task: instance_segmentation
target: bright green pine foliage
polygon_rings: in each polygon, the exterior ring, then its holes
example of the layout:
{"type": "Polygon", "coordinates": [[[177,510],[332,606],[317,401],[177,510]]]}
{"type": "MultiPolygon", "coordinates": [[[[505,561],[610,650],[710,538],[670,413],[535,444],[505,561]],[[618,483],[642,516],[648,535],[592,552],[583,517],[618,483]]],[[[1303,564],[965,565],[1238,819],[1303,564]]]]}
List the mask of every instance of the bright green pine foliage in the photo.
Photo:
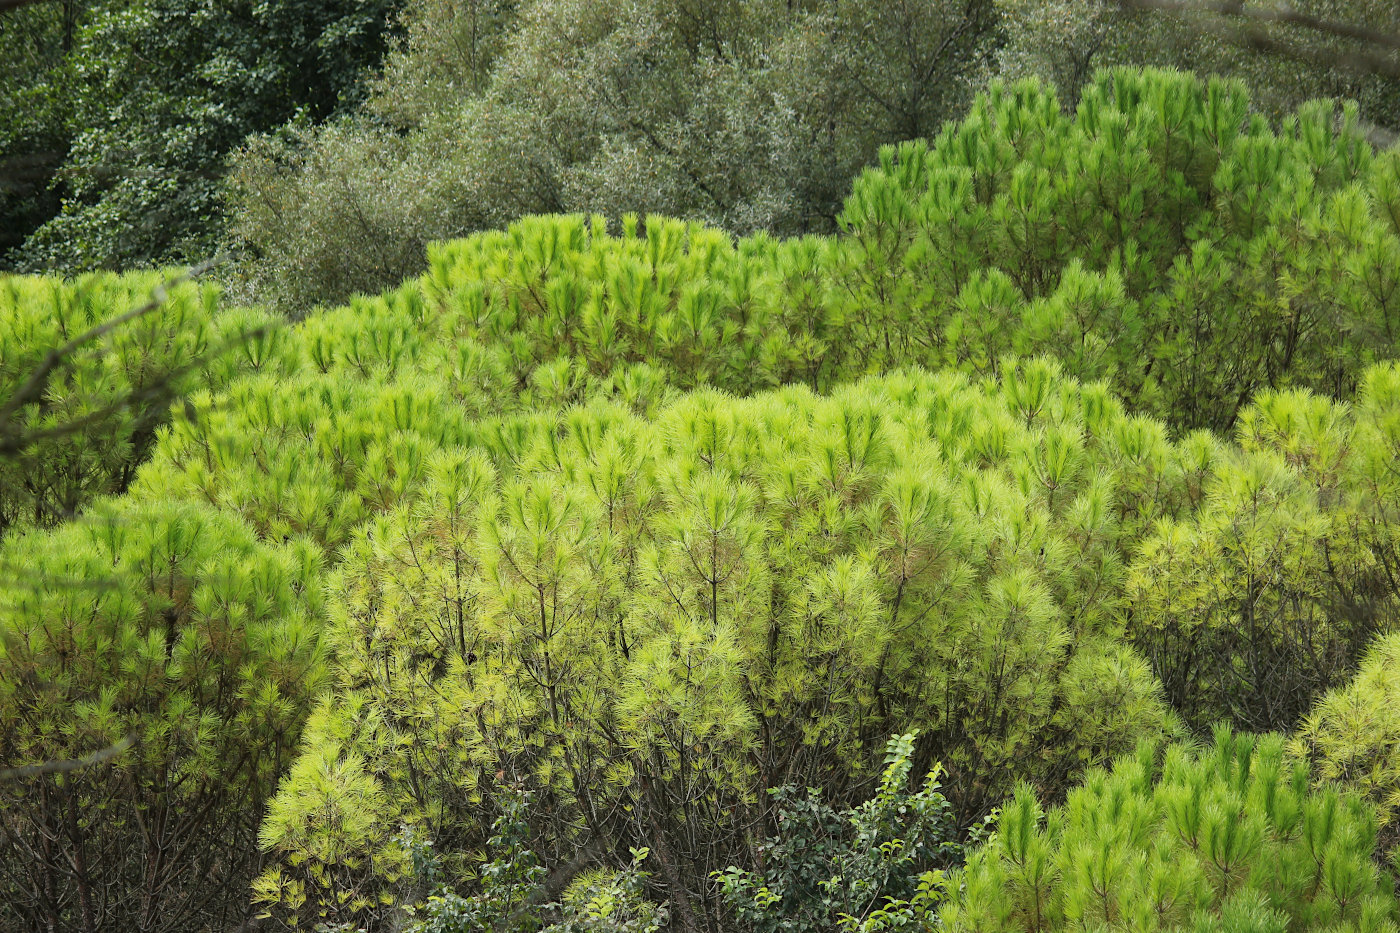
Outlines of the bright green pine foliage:
{"type": "Polygon", "coordinates": [[[303,751],[271,807],[262,839],[279,857],[258,891],[285,920],[371,923],[408,865],[394,827],[408,821],[448,854],[478,849],[506,784],[526,784],[541,802],[530,814],[547,862],[589,835],[620,851],[643,843],[656,852],[661,880],[679,913],[716,910],[708,872],[753,862],[743,827],[768,812],[766,789],[789,783],[820,784],[834,804],[850,805],[873,786],[886,738],[895,724],[920,723],[919,762],[947,762],[946,794],[964,821],[988,811],[1021,777],[1062,788],[1082,767],[1172,726],[1147,666],[1123,646],[1117,620],[1127,542],[1155,515],[1189,509],[1214,450],[1167,446],[1158,427],[1125,416],[1103,386],[1079,387],[1042,362],[1009,368],[1003,383],[972,384],[955,375],[893,375],[817,397],[801,386],[742,400],[703,389],[642,418],[614,402],[508,420],[461,449],[443,448],[427,458],[419,493],[356,530],[329,585],[330,641],[338,687],[312,719],[303,751]]]}
{"type": "MultiPolygon", "coordinates": [[[[306,329],[242,327],[224,363],[245,373],[223,392],[197,391],[160,436],[126,499],[91,509],[81,522],[8,537],[0,551],[7,572],[0,600],[0,720],[7,724],[0,760],[8,765],[60,760],[93,751],[131,733],[139,743],[114,765],[3,783],[0,927],[72,929],[183,929],[237,926],[248,906],[248,881],[262,859],[255,840],[266,800],[289,762],[313,700],[324,686],[324,564],[357,521],[414,482],[414,462],[449,439],[442,425],[464,421],[449,386],[407,373],[396,382],[390,366],[413,359],[396,349],[392,315],[355,315],[347,308],[337,316],[335,360],[321,358],[306,329]]],[[[259,316],[230,314],[247,324],[259,316]]]]}
{"type": "Polygon", "coordinates": [[[1161,753],[1145,742],[1136,755],[1123,756],[1110,770],[1095,770],[1047,817],[1031,787],[1022,784],[1001,812],[996,832],[948,882],[949,899],[940,916],[947,933],[1078,930],[1191,931],[1198,933],[1293,933],[1312,930],[1360,933],[1393,933],[1396,909],[1390,883],[1372,860],[1376,839],[1375,815],[1358,797],[1331,790],[1310,791],[1305,765],[1285,759],[1283,738],[1275,734],[1256,737],[1220,729],[1211,744],[1199,749],[1174,744],[1161,753]]]}
{"type": "Polygon", "coordinates": [[[26,572],[4,575],[0,598],[0,762],[30,763],[78,758],[133,737],[136,745],[106,765],[0,782],[0,926],[10,929],[181,931],[236,928],[245,916],[249,876],[257,870],[256,835],[265,797],[290,759],[310,705],[323,688],[327,671],[319,637],[322,562],[316,549],[300,539],[276,546],[264,544],[238,519],[199,505],[128,500],[98,502],[80,522],[8,539],[4,558],[26,572]]]}
{"type": "Polygon", "coordinates": [[[1162,679],[1168,700],[1198,730],[1223,717],[1248,728],[1293,729],[1320,693],[1348,680],[1373,637],[1393,630],[1400,619],[1400,386],[1400,367],[1389,364],[1369,369],[1351,406],[1299,391],[1264,393],[1239,418],[1238,445],[1218,460],[1205,502],[1190,516],[1164,521],[1136,555],[1128,580],[1129,634],[1162,679]]]}
{"type": "MultiPolygon", "coordinates": [[[[19,448],[0,457],[0,537],[12,526],[51,525],[74,514],[99,495],[123,492],[148,454],[158,428],[167,421],[172,399],[198,388],[219,390],[242,368],[238,345],[243,337],[271,325],[271,319],[252,312],[220,312],[217,288],[185,283],[168,288],[160,306],[65,356],[36,397],[26,400],[7,421],[0,416],[0,444],[17,443],[19,448]]],[[[147,304],[169,274],[90,275],[69,281],[51,277],[10,276],[0,280],[0,412],[18,395],[49,352],[91,329],[147,304]]]]}
{"type": "MultiPolygon", "coordinates": [[[[263,896],[306,911],[362,910],[396,875],[393,815],[419,822],[451,852],[475,849],[492,819],[490,782],[522,776],[565,801],[539,830],[547,846],[567,847],[591,800],[614,818],[610,838],[646,843],[658,826],[705,825],[659,790],[629,812],[609,809],[638,787],[634,746],[672,749],[649,763],[663,789],[682,760],[715,776],[700,794],[718,820],[744,819],[767,786],[813,774],[839,801],[863,788],[874,742],[910,722],[931,723],[922,752],[950,762],[949,796],[971,820],[1025,775],[1059,788],[1119,739],[1162,727],[1153,679],[1117,639],[1130,635],[1165,678],[1175,670],[1154,638],[1172,645],[1198,583],[1189,562],[1151,563],[1175,529],[1211,529],[1202,504],[1228,502],[1234,477],[1258,460],[1269,496],[1314,499],[1292,522],[1351,503],[1332,534],[1356,561],[1339,579],[1320,547],[1286,549],[1303,576],[1372,587],[1367,617],[1326,626],[1326,667],[1303,671],[1295,715],[1350,668],[1395,598],[1377,584],[1391,491],[1379,427],[1389,415],[1386,368],[1373,372],[1356,410],[1292,393],[1278,397],[1330,407],[1356,434],[1346,497],[1312,489],[1309,459],[1286,451],[1312,442],[1266,431],[1271,402],[1242,418],[1245,451],[1198,433],[1172,444],[1162,423],[1125,414],[1105,385],[1076,386],[1050,364],[998,361],[1005,381],[973,385],[954,375],[892,377],[821,400],[795,388],[742,403],[707,390],[686,398],[673,387],[715,382],[744,390],[787,379],[825,386],[859,365],[829,363],[851,340],[792,337],[792,320],[821,321],[821,285],[802,270],[824,241],[725,240],[700,227],[651,217],[634,235],[609,236],[597,221],[556,216],[439,247],[427,278],[244,342],[238,364],[250,373],[222,393],[196,393],[132,488],[138,500],[187,499],[237,513],[264,541],[303,540],[345,567],[330,581],[342,690],[323,713],[265,832],[284,852],[282,874],[264,878],[263,896]],[[781,633],[839,611],[854,620],[845,637],[796,660],[765,656],[762,623],[781,633]],[[657,726],[626,685],[674,675],[659,633],[707,660],[680,682],[657,726]],[[543,638],[528,634],[542,571],[516,571],[504,555],[528,544],[533,561],[556,560],[559,618],[543,638]],[[695,555],[695,528],[732,521],[733,576],[707,582],[695,555]],[[749,624],[717,641],[696,642],[667,586],[749,624]],[[822,451],[864,421],[877,422],[868,474],[848,490],[855,454],[822,451]],[[538,682],[558,676],[588,710],[558,726],[538,682]],[[703,494],[672,475],[721,469],[718,447],[733,447],[728,479],[703,494]],[[751,295],[783,289],[802,297],[776,322],[751,295]],[[650,655],[603,635],[638,620],[653,641],[650,655]],[[1151,611],[1123,613],[1125,586],[1152,585],[1151,611]],[[428,609],[423,594],[462,611],[455,635],[428,609]],[[483,684],[464,686],[472,654],[501,666],[483,684]],[[565,645],[557,675],[541,676],[543,641],[565,645]],[[672,716],[713,743],[683,753],[672,716]],[[819,673],[840,658],[846,666],[829,706],[819,673]],[[1135,710],[1121,736],[1100,733],[1119,703],[1135,710]],[[1040,655],[997,654],[1009,629],[1040,655]],[[772,255],[794,264],[771,276],[750,274],[772,255]],[[480,626],[495,655],[469,645],[469,620],[480,626]],[[370,598],[398,607],[366,618],[370,598]],[[706,307],[713,313],[705,327],[684,323],[706,307]],[[921,574],[951,575],[941,590],[921,574]],[[476,724],[460,713],[486,704],[476,724]]],[[[722,833],[668,861],[689,879],[749,859],[722,833]]],[[[1189,682],[1167,699],[1194,720],[1235,711],[1189,682]]],[[[1233,651],[1238,614],[1224,600],[1197,630],[1233,651]]]]}
{"type": "MultiPolygon", "coordinates": [[[[1179,190],[1180,229],[1144,208],[1111,230],[1020,241],[1026,179],[1087,199],[1092,185],[1053,166],[1076,144],[1108,156],[1151,137],[1153,104],[1237,108],[1238,91],[1153,72],[1139,79],[1110,74],[1074,120],[1029,86],[998,90],[915,161],[903,149],[858,184],[841,238],[738,239],[684,221],[543,217],[434,248],[424,278],[280,329],[255,330],[255,313],[229,316],[242,334],[227,373],[181,405],[131,486],[131,510],[189,510],[237,529],[230,537],[325,568],[302,610],[314,635],[328,624],[335,683],[262,826],[277,863],[257,889],[280,919],[379,921],[410,890],[398,822],[415,824],[461,873],[489,834],[506,783],[524,783],[536,794],[532,830],[548,863],[585,838],[653,848],[654,879],[677,912],[716,916],[709,870],[757,867],[756,841],[773,829],[767,788],[818,782],[835,806],[851,805],[873,788],[885,737],[920,727],[917,767],[947,763],[946,793],[964,824],[982,817],[1020,778],[1062,792],[1084,766],[1173,726],[1172,705],[1194,723],[1240,714],[1221,691],[1281,697],[1247,665],[1268,660],[1296,692],[1267,713],[1286,726],[1354,666],[1369,637],[1394,621],[1396,374],[1360,361],[1385,354],[1392,233],[1374,229],[1399,195],[1391,156],[1371,157],[1313,119],[1277,136],[1240,114],[1231,148],[1274,151],[1285,169],[1309,145],[1319,154],[1309,202],[1277,275],[1315,275],[1281,307],[1310,313],[1276,381],[1326,390],[1317,397],[1280,388],[1240,415],[1181,416],[1176,424],[1239,422],[1237,445],[1125,412],[1110,386],[1129,392],[1130,409],[1155,408],[1204,377],[1234,380],[1220,398],[1271,384],[1225,366],[1197,374],[1149,334],[1163,294],[1230,293],[1205,319],[1226,349],[1270,347],[1276,315],[1229,316],[1269,289],[1236,281],[1281,224],[1277,191],[1251,239],[1187,288],[1178,247],[1214,264],[1200,234],[1245,209],[1219,194],[1222,161],[1179,190]],[[903,373],[840,384],[913,362],[969,372],[903,373]],[[979,169],[943,165],[964,141],[979,169]],[[1362,382],[1354,406],[1325,399],[1362,382]],[[1107,246],[1122,233],[1142,240],[1126,253],[1107,246]],[[1327,226],[1349,216],[1350,241],[1327,226]],[[1261,624],[1242,640],[1246,608],[1261,624]]],[[[0,560],[18,562],[72,540],[69,530],[11,538],[0,560]]],[[[129,674],[95,668],[74,691],[121,691],[129,674]]],[[[109,570],[101,560],[67,574],[81,592],[101,592],[109,570]]],[[[249,738],[259,758],[293,740],[301,714],[283,731],[249,738]]],[[[69,754],[59,737],[38,737],[17,761],[69,754]]],[[[58,910],[77,918],[80,886],[64,882],[58,910]]],[[[153,746],[150,759],[178,769],[184,747],[153,746]]],[[[74,793],[101,800],[104,786],[73,776],[74,793]]],[[[1136,184],[1151,183],[1150,160],[1123,171],[1136,184]]]]}
{"type": "Polygon", "coordinates": [[[1400,153],[1374,154],[1351,120],[1320,104],[1303,108],[1277,130],[1251,114],[1241,85],[1160,71],[1101,73],[1072,115],[1035,81],[995,86],[934,140],[883,150],[880,165],[859,177],[841,215],[842,236],[778,240],[760,234],[736,241],[694,223],[626,217],[619,236],[609,236],[600,217],[528,218],[503,231],[431,247],[424,296],[473,322],[470,334],[508,353],[519,376],[547,362],[603,376],[624,361],[663,367],[681,387],[705,382],[738,392],[796,381],[823,390],[839,381],[913,364],[994,374],[1006,354],[1053,356],[1076,378],[1109,380],[1132,407],[1181,427],[1227,430],[1255,392],[1295,386],[1348,398],[1367,362],[1395,356],[1400,334],[1400,153]]]}
{"type": "Polygon", "coordinates": [[[1072,114],[1064,112],[1052,92],[1034,81],[992,86],[963,121],[947,125],[935,140],[885,150],[880,165],[858,179],[841,217],[847,266],[837,280],[851,299],[846,319],[867,368],[912,361],[987,370],[1006,352],[1052,354],[1073,376],[1109,379],[1131,405],[1180,426],[1227,429],[1255,391],[1304,386],[1339,397],[1349,396],[1366,361],[1394,357],[1400,325],[1400,153],[1375,154],[1356,128],[1353,111],[1322,104],[1304,106],[1277,130],[1251,113],[1241,84],[1166,71],[1119,69],[1098,74],[1072,114]]]}
{"type": "Polygon", "coordinates": [[[551,402],[549,385],[557,396],[586,375],[624,380],[631,366],[656,367],[681,389],[705,383],[742,393],[799,381],[821,391],[849,374],[843,344],[850,334],[840,326],[840,311],[829,302],[828,262],[833,244],[818,238],[778,240],[763,236],[735,240],[715,228],[658,217],[627,216],[619,236],[611,236],[602,217],[561,216],[524,218],[503,232],[486,233],[432,247],[422,287],[426,300],[457,320],[467,335],[503,352],[522,388],[531,384],[551,402]]]}
{"type": "Polygon", "coordinates": [[[1376,640],[1353,681],[1325,695],[1315,706],[1294,737],[1292,750],[1312,764],[1315,778],[1358,791],[1378,807],[1384,840],[1392,847],[1397,843],[1396,815],[1400,808],[1400,635],[1391,634],[1376,640]]]}
{"type": "Polygon", "coordinates": [[[565,358],[534,367],[518,363],[505,348],[473,340],[474,317],[443,311],[424,301],[417,282],[400,290],[313,315],[294,328],[270,331],[241,344],[241,364],[248,374],[221,393],[196,392],[157,443],[152,462],[132,486],[136,497],[193,499],[238,513],[267,541],[305,534],[331,555],[363,520],[411,498],[436,450],[471,443],[476,436],[500,430],[475,420],[536,407],[552,409],[594,397],[616,398],[644,412],[670,392],[660,371],[640,364],[597,378],[565,358]]]}

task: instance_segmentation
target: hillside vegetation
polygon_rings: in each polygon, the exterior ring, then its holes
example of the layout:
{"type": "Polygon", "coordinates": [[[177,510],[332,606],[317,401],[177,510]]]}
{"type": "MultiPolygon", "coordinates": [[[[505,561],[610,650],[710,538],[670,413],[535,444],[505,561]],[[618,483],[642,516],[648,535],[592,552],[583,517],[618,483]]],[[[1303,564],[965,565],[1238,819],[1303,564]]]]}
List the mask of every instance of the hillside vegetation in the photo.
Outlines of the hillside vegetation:
{"type": "MultiPolygon", "coordinates": [[[[38,765],[133,742],[102,765],[0,779],[0,926],[61,930],[301,929],[462,931],[936,929],[1393,930],[1400,917],[1385,863],[1400,780],[1388,710],[1400,697],[1387,672],[1400,598],[1400,154],[1372,150],[1347,109],[1310,103],[1278,125],[1252,114],[1242,84],[1125,68],[1097,75],[1072,112],[1036,80],[995,85],[931,140],[887,149],[854,183],[832,236],[734,235],[690,219],[554,213],[430,247],[421,276],[286,324],[263,312],[223,307],[213,287],[179,284],[155,308],[88,342],[0,420],[20,442],[0,473],[1,564],[0,635],[0,764],[38,765]]],[[[11,397],[53,345],[139,305],[158,279],[137,274],[74,280],[11,278],[0,289],[0,391],[11,397]]]]}

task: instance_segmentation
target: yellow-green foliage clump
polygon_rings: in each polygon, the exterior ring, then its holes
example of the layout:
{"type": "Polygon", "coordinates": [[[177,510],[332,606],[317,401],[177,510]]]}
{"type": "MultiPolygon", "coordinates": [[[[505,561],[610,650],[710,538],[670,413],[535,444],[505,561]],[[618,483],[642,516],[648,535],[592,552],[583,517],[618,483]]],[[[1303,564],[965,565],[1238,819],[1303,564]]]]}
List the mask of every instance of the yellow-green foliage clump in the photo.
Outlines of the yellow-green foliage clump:
{"type": "Polygon", "coordinates": [[[395,828],[404,820],[452,853],[473,849],[509,784],[524,783],[537,793],[533,830],[547,851],[565,851],[584,831],[618,847],[648,844],[685,879],[752,860],[741,827],[771,806],[764,790],[788,783],[820,783],[835,800],[855,800],[870,787],[887,734],[900,723],[922,723],[921,757],[947,763],[946,792],[965,820],[986,811],[1021,777],[1058,789],[1080,768],[1172,726],[1148,667],[1122,644],[1119,616],[1125,545],[1152,515],[1189,508],[1213,448],[1164,445],[1144,463],[1142,429],[1099,386],[1079,387],[1042,362],[1013,367],[999,384],[917,373],[870,380],[822,398],[801,387],[741,400],[709,390],[690,394],[647,418],[610,403],[506,422],[465,448],[444,448],[427,458],[419,491],[354,533],[332,582],[328,636],[339,673],[335,692],[311,723],[302,760],[274,802],[263,835],[280,860],[260,888],[269,901],[317,907],[323,919],[361,922],[404,866],[395,828]],[[356,902],[336,903],[330,877],[355,892],[356,902]],[[332,818],[355,800],[355,821],[332,818]]]}
{"type": "Polygon", "coordinates": [[[1293,729],[1320,692],[1345,682],[1373,637],[1391,631],[1400,619],[1400,471],[1400,369],[1392,364],[1368,369],[1354,403],[1346,404],[1298,391],[1264,393],[1240,416],[1237,450],[1218,460],[1205,502],[1190,515],[1167,520],[1141,546],[1126,590],[1132,609],[1128,632],[1162,678],[1170,701],[1198,730],[1223,717],[1249,729],[1293,729]]]}
{"type": "Polygon", "coordinates": [[[192,502],[99,501],[83,518],[45,534],[14,535],[6,542],[5,560],[25,571],[0,580],[0,763],[70,762],[59,772],[11,775],[0,781],[0,916],[10,928],[146,929],[168,931],[230,926],[242,917],[240,890],[260,860],[254,844],[264,799],[290,757],[311,704],[324,688],[326,670],[319,630],[321,567],[316,550],[303,542],[264,544],[238,518],[192,502]],[[103,763],[71,770],[73,760],[128,744],[130,748],[103,763]]]}
{"type": "Polygon", "coordinates": [[[1033,81],[991,86],[962,120],[947,123],[936,138],[883,151],[880,163],[859,178],[840,218],[844,232],[838,276],[857,344],[928,366],[993,367],[1002,353],[1048,354],[1081,379],[1107,378],[1130,405],[1178,426],[1227,430],[1255,392],[1296,386],[1346,398],[1368,361],[1395,358],[1400,322],[1400,153],[1376,153],[1356,127],[1355,112],[1319,102],[1302,107],[1276,128],[1250,111],[1249,94],[1241,83],[1158,70],[1125,68],[1100,72],[1084,87],[1077,108],[1066,109],[1048,86],[1033,81]]]}
{"type": "Polygon", "coordinates": [[[1316,778],[1356,790],[1378,807],[1386,841],[1396,844],[1396,815],[1400,808],[1400,635],[1391,634],[1376,640],[1352,682],[1325,695],[1312,710],[1294,738],[1294,751],[1312,764],[1316,778]]]}

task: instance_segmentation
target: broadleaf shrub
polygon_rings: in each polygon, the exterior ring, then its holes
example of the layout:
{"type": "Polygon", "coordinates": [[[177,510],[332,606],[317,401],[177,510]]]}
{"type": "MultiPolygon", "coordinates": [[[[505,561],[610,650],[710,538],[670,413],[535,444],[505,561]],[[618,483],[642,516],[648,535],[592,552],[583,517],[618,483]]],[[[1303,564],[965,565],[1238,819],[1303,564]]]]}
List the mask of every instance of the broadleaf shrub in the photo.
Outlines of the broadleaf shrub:
{"type": "Polygon", "coordinates": [[[842,812],[823,802],[818,788],[781,787],[770,790],[776,801],[776,835],[768,837],[760,850],[762,869],[752,872],[733,867],[717,875],[727,911],[745,928],[764,933],[797,933],[838,928],[863,931],[932,923],[943,892],[944,869],[962,860],[962,850],[947,801],[939,792],[939,767],[930,771],[922,787],[909,786],[915,733],[891,738],[878,790],[870,800],[842,812]]]}

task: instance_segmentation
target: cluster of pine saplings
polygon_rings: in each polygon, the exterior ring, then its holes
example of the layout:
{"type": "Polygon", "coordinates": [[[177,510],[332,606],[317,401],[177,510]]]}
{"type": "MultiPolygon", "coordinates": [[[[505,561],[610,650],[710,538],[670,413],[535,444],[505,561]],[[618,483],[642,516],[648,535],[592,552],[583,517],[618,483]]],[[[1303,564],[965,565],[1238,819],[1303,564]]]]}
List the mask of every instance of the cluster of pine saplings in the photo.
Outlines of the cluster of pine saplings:
{"type": "MultiPolygon", "coordinates": [[[[1331,105],[1307,107],[1278,127],[1252,115],[1240,86],[1164,72],[1102,74],[1069,113],[1038,83],[997,86],[932,141],[891,148],[854,186],[835,238],[743,238],[664,218],[538,217],[431,249],[422,278],[287,326],[258,311],[221,308],[215,287],[180,285],[156,308],[61,361],[41,396],[0,408],[0,426],[27,440],[0,464],[0,763],[60,761],[132,739],[110,762],[0,781],[0,926],[57,930],[297,929],[459,931],[978,930],[1395,931],[1392,815],[1400,802],[1400,366],[1400,191],[1400,153],[1377,153],[1331,105]],[[113,405],[148,385],[162,387],[148,406],[113,405]]],[[[157,278],[98,276],[72,281],[17,277],[0,286],[0,399],[13,398],[49,348],[141,301],[157,278]]]]}

